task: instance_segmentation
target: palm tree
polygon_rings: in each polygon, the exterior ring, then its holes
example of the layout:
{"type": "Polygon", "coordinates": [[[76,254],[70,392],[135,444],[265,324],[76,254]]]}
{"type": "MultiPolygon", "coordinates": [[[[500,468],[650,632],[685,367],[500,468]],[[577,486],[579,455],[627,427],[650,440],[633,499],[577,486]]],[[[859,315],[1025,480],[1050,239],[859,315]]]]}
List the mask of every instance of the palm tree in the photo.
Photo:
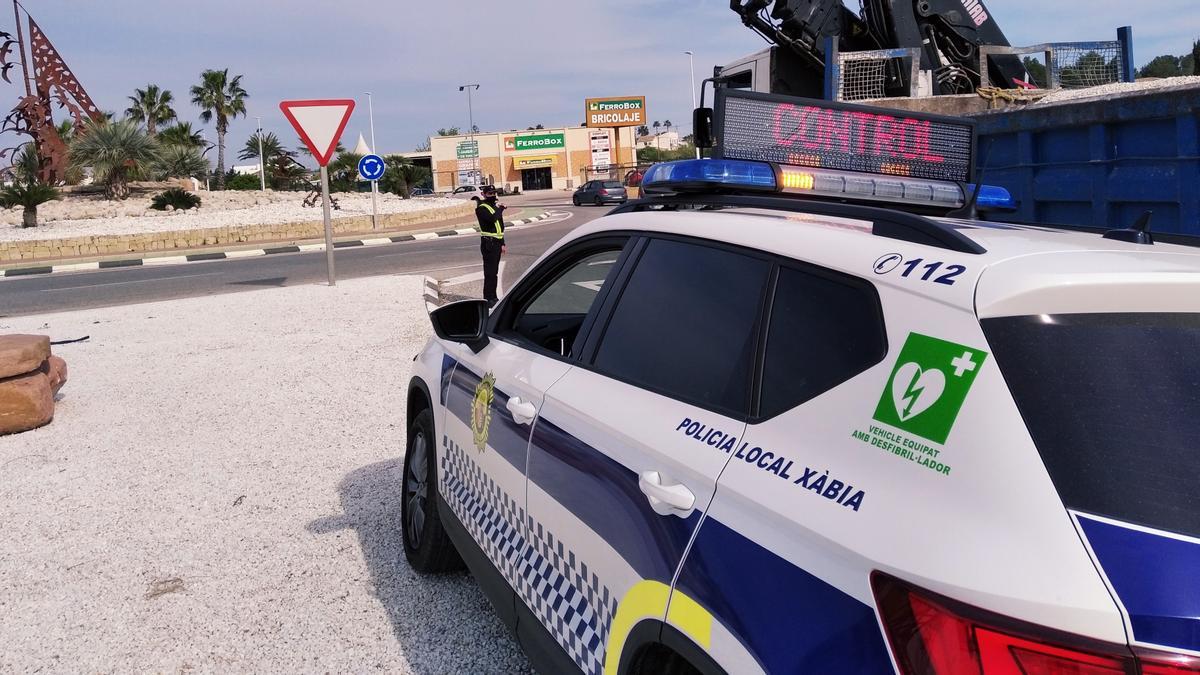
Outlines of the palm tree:
{"type": "MultiPolygon", "coordinates": [[[[271,162],[277,157],[283,155],[294,156],[293,152],[285,149],[276,135],[270,131],[261,136],[262,153],[267,163],[271,162]]],[[[260,135],[256,133],[249,138],[238,156],[242,160],[259,159],[260,135]]]]}
{"type": "Polygon", "coordinates": [[[286,149],[274,133],[268,132],[261,136],[261,144],[263,159],[259,157],[260,142],[259,133],[254,134],[249,138],[238,156],[242,160],[256,159],[262,163],[264,173],[274,186],[278,178],[290,178],[291,170],[291,162],[282,160],[294,159],[295,153],[286,149]],[[280,176],[278,170],[284,169],[285,176],[280,176]]]}
{"type": "Polygon", "coordinates": [[[135,95],[128,97],[131,103],[125,114],[145,123],[148,135],[155,136],[157,124],[176,118],[176,113],[171,106],[173,95],[169,90],[160,90],[159,86],[154,84],[148,84],[145,89],[135,89],[135,95]]]}
{"type": "Polygon", "coordinates": [[[422,182],[430,179],[430,170],[425,167],[415,165],[409,159],[399,155],[385,155],[384,159],[387,169],[386,173],[379,183],[379,189],[384,192],[389,192],[400,195],[404,199],[410,198],[412,189],[422,182]]]}
{"type": "MultiPolygon", "coordinates": [[[[296,155],[302,155],[310,157],[314,156],[302,139],[297,147],[296,155]]],[[[334,154],[335,157],[346,152],[344,145],[339,140],[335,147],[334,154]]]]}
{"type": "Polygon", "coordinates": [[[55,130],[63,142],[69,144],[74,135],[75,127],[73,120],[69,119],[65,119],[55,126],[55,130]]]}
{"type": "Polygon", "coordinates": [[[327,169],[329,174],[331,192],[344,192],[353,190],[358,179],[357,166],[362,155],[351,152],[340,152],[328,165],[327,169]]]}
{"type": "Polygon", "coordinates": [[[31,183],[17,182],[0,190],[0,206],[7,208],[19,206],[23,207],[23,213],[22,228],[37,227],[37,209],[40,204],[60,198],[58,190],[48,185],[38,182],[31,183]]]}
{"type": "Polygon", "coordinates": [[[111,199],[126,199],[129,195],[128,181],[131,175],[147,172],[158,158],[159,144],[131,118],[113,122],[88,122],[70,146],[70,162],[78,168],[90,167],[96,180],[104,184],[106,198],[111,199]]]}
{"type": "Polygon", "coordinates": [[[182,146],[197,149],[204,149],[207,145],[200,131],[193,131],[192,127],[190,122],[182,121],[159,132],[156,138],[162,146],[182,146]]]}
{"type": "Polygon", "coordinates": [[[656,120],[652,125],[654,129],[656,138],[656,144],[659,151],[661,154],[661,140],[659,136],[659,130],[661,126],[660,122],[656,120]]]}
{"type": "Polygon", "coordinates": [[[206,70],[201,75],[201,83],[191,87],[192,103],[202,109],[200,118],[205,124],[214,120],[218,138],[217,189],[223,189],[225,184],[225,138],[228,128],[229,119],[246,115],[245,99],[249,96],[241,85],[241,75],[229,78],[228,69],[222,70],[206,70]]]}
{"type": "Polygon", "coordinates": [[[15,179],[12,184],[0,190],[0,206],[8,209],[20,205],[23,209],[22,227],[35,227],[37,223],[37,209],[40,204],[59,198],[58,190],[41,182],[39,176],[41,160],[33,143],[27,143],[13,163],[13,172],[15,179]]]}
{"type": "Polygon", "coordinates": [[[637,127],[637,137],[643,137],[648,136],[650,133],[649,128],[644,124],[637,127]]]}
{"type": "Polygon", "coordinates": [[[206,175],[209,169],[208,161],[197,148],[180,145],[166,145],[161,148],[158,157],[152,164],[153,172],[157,178],[161,179],[181,177],[202,177],[206,175]]]}

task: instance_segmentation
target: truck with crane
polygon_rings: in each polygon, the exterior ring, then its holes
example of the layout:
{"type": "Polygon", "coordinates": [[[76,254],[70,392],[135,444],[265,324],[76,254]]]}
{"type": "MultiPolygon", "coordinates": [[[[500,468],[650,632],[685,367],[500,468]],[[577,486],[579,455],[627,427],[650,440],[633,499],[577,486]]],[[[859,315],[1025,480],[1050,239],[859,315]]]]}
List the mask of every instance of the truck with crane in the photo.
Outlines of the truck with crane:
{"type": "Polygon", "coordinates": [[[977,171],[1014,194],[1018,209],[1002,218],[1023,222],[1103,227],[1127,225],[1146,211],[1153,211],[1156,231],[1200,236],[1200,95],[1200,82],[1133,82],[1132,30],[1120,28],[1117,42],[1053,43],[1022,48],[1011,46],[990,8],[981,0],[864,0],[857,14],[838,0],[730,0],[730,7],[743,24],[767,40],[768,48],[714,69],[713,86],[793,96],[853,101],[888,108],[973,117],[978,135],[977,171]],[[1078,87],[1067,97],[1054,96],[1060,87],[1078,87]]]}

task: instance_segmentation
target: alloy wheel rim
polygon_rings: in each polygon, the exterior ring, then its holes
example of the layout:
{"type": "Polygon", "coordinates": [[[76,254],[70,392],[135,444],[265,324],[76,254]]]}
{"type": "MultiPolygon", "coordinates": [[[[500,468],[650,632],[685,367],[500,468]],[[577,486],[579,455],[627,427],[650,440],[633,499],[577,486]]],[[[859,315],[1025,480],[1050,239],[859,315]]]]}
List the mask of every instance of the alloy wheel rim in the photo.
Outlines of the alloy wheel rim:
{"type": "Polygon", "coordinates": [[[411,546],[415,548],[420,546],[425,527],[427,496],[428,457],[426,440],[423,434],[417,434],[413,441],[409,450],[410,455],[407,474],[405,478],[405,500],[407,508],[406,528],[411,546]]]}

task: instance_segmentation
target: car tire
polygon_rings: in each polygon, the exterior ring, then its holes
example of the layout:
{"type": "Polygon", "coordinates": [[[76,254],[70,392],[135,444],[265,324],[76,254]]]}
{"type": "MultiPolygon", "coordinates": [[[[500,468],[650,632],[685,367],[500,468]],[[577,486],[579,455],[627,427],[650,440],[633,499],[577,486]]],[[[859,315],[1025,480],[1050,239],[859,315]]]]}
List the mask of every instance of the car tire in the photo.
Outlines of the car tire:
{"type": "Polygon", "coordinates": [[[573,196],[572,199],[573,204],[575,207],[579,207],[581,205],[579,200],[577,196],[573,196]]]}
{"type": "Polygon", "coordinates": [[[597,206],[603,206],[603,201],[599,195],[597,195],[594,199],[594,205],[597,206]]]}
{"type": "Polygon", "coordinates": [[[424,573],[440,573],[462,569],[463,563],[441,522],[438,511],[435,442],[432,413],[426,408],[416,416],[409,430],[407,448],[403,464],[401,499],[401,526],[405,556],[414,570],[424,573]]]}

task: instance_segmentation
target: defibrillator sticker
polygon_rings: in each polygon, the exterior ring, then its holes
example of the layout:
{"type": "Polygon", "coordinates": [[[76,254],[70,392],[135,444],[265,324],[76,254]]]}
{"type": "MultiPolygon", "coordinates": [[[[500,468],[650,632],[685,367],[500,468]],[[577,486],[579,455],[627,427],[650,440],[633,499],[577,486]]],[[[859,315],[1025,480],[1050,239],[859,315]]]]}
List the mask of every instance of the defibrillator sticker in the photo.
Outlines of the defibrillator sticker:
{"type": "MultiPolygon", "coordinates": [[[[963,345],[916,333],[910,333],[897,357],[894,367],[877,404],[873,417],[875,421],[938,444],[945,443],[975,379],[987,358],[986,352],[963,345]]],[[[945,475],[949,474],[951,467],[942,460],[942,449],[872,424],[868,429],[854,431],[852,437],[945,475]]]]}
{"type": "Polygon", "coordinates": [[[898,356],[890,378],[879,400],[873,417],[876,421],[887,424],[937,443],[945,442],[969,391],[987,356],[986,352],[951,342],[911,332],[898,356]]]}

